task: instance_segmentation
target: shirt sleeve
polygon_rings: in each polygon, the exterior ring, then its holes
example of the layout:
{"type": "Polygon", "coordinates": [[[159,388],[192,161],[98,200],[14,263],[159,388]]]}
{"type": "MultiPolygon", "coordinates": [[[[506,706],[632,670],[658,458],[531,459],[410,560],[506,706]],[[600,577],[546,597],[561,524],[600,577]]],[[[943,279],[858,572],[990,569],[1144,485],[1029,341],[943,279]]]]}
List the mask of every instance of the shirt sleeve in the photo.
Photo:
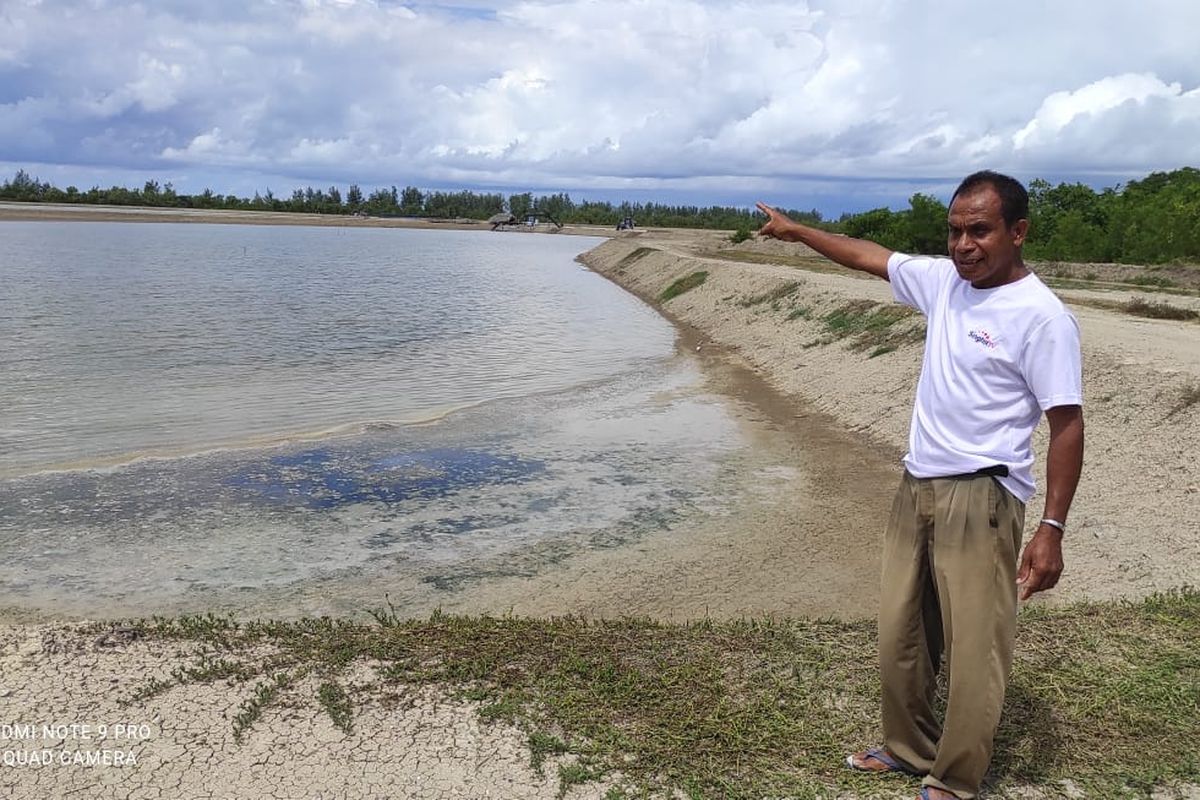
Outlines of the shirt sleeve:
{"type": "Polygon", "coordinates": [[[1030,333],[1021,355],[1020,368],[1028,385],[1042,410],[1065,405],[1082,405],[1082,372],[1079,327],[1073,315],[1064,310],[1034,328],[1030,333]]]}
{"type": "Polygon", "coordinates": [[[940,283],[937,264],[935,259],[923,256],[911,256],[897,252],[888,257],[888,277],[895,299],[902,304],[915,308],[927,315],[930,308],[934,305],[940,283]]]}

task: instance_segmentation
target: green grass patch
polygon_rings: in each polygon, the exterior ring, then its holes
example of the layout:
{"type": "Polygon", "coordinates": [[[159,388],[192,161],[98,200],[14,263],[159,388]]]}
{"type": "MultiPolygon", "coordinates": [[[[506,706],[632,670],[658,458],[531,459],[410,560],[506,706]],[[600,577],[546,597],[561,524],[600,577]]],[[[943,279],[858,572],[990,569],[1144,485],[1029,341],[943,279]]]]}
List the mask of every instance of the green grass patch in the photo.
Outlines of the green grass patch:
{"type": "MultiPolygon", "coordinates": [[[[604,620],[435,616],[411,621],[390,612],[377,612],[375,625],[325,619],[271,622],[160,620],[135,624],[148,639],[195,641],[238,669],[223,669],[229,681],[255,687],[234,723],[239,739],[251,734],[254,722],[277,705],[303,702],[301,675],[320,674],[328,687],[355,664],[374,667],[379,680],[346,690],[348,701],[332,703],[344,710],[431,684],[507,713],[495,715],[524,727],[535,764],[550,755],[573,754],[573,764],[559,769],[561,787],[621,771],[633,795],[674,787],[695,798],[808,797],[901,790],[905,780],[861,776],[842,769],[844,753],[879,740],[875,623],[768,619],[670,624],[642,619],[604,620]]],[[[1200,779],[1200,591],[1183,590],[1136,602],[1094,603],[1063,609],[1026,608],[1021,616],[1015,665],[993,763],[998,791],[1027,783],[1054,791],[1068,777],[1090,797],[1148,796],[1153,786],[1200,779]]],[[[214,674],[197,668],[135,695],[144,698],[214,674]]]]}
{"type": "Polygon", "coordinates": [[[318,699],[321,706],[326,712],[336,727],[348,734],[352,733],[353,721],[353,704],[349,696],[341,684],[335,681],[322,683],[318,689],[318,699]]]}
{"type": "Polygon", "coordinates": [[[542,732],[535,732],[529,735],[527,743],[531,753],[531,766],[538,774],[542,774],[545,758],[549,755],[561,755],[570,751],[568,745],[556,736],[542,732]]]}
{"type": "Polygon", "coordinates": [[[685,293],[703,284],[706,280],[708,276],[708,271],[697,271],[689,274],[673,282],[661,292],[658,299],[662,302],[668,301],[685,293]]]}
{"type": "Polygon", "coordinates": [[[560,782],[558,798],[564,798],[571,787],[602,779],[606,771],[602,768],[582,763],[559,766],[559,776],[560,782]]]}
{"type": "Polygon", "coordinates": [[[906,306],[891,304],[884,305],[867,300],[854,300],[843,304],[823,317],[827,332],[835,339],[848,339],[852,350],[861,351],[872,347],[877,351],[881,348],[896,348],[904,344],[922,341],[924,337],[924,325],[896,329],[897,325],[917,315],[916,311],[906,306]]]}
{"type": "Polygon", "coordinates": [[[811,315],[811,309],[804,307],[796,307],[790,311],[786,318],[789,321],[800,319],[808,319],[811,315]]]}
{"type": "Polygon", "coordinates": [[[290,687],[295,681],[294,676],[287,673],[278,673],[256,684],[253,695],[240,706],[238,713],[234,717],[232,730],[236,742],[240,743],[247,732],[262,715],[266,709],[276,704],[282,691],[290,687]]]}
{"type": "Polygon", "coordinates": [[[615,272],[623,272],[629,267],[652,253],[659,252],[656,248],[646,247],[638,247],[618,261],[615,267],[615,272]]]}
{"type": "Polygon", "coordinates": [[[1177,286],[1177,283],[1171,279],[1160,276],[1141,275],[1129,278],[1128,283],[1139,286],[1163,288],[1173,288],[1177,286]]]}
{"type": "Polygon", "coordinates": [[[744,226],[736,229],[729,237],[729,241],[735,245],[753,238],[753,231],[748,227],[744,226]]]}
{"type": "Polygon", "coordinates": [[[523,698],[517,694],[509,693],[497,697],[485,692],[479,694],[477,698],[483,702],[479,710],[479,714],[482,719],[490,721],[500,720],[512,722],[516,721],[521,711],[523,698]]]}
{"type": "Polygon", "coordinates": [[[741,307],[751,307],[769,302],[774,303],[795,293],[800,288],[801,283],[797,281],[790,281],[764,293],[752,296],[739,301],[738,304],[741,307]]]}
{"type": "Polygon", "coordinates": [[[1171,305],[1164,302],[1148,302],[1140,298],[1134,298],[1118,307],[1125,313],[1143,317],[1161,319],[1194,321],[1200,318],[1200,313],[1194,310],[1171,305]]]}

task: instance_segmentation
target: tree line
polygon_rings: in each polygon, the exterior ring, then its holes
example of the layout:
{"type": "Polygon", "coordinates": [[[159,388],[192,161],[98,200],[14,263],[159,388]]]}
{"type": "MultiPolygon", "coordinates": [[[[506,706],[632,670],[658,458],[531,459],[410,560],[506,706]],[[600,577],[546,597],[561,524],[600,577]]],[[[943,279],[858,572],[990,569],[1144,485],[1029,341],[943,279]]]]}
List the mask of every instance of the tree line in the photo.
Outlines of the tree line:
{"type": "MultiPolygon", "coordinates": [[[[1039,178],[1029,182],[1030,208],[1030,232],[1023,252],[1030,260],[1143,264],[1175,262],[1200,263],[1200,169],[1186,167],[1167,172],[1156,172],[1120,187],[1110,187],[1097,191],[1081,183],[1052,184],[1039,178]]],[[[846,235],[870,239],[893,249],[911,253],[946,254],[946,205],[930,195],[914,194],[907,209],[899,211],[882,208],[842,217],[829,228],[846,235]]]]}
{"type": "MultiPolygon", "coordinates": [[[[0,199],[19,201],[361,215],[400,217],[486,219],[494,214],[508,212],[520,219],[533,212],[548,215],[562,223],[612,226],[629,216],[640,226],[723,229],[748,233],[761,225],[765,218],[752,208],[574,200],[566,193],[547,194],[422,190],[413,186],[381,188],[366,193],[357,185],[350,185],[344,194],[338,187],[295,189],[289,197],[277,197],[269,190],[250,198],[219,194],[207,189],[198,194],[177,193],[171,184],[147,180],[141,189],[92,187],[84,192],[73,186],[61,190],[22,171],[0,185],[0,199]]],[[[1200,169],[1185,167],[1169,172],[1156,172],[1127,184],[1098,191],[1079,183],[1053,185],[1039,178],[1029,183],[1031,232],[1024,251],[1030,259],[1151,264],[1175,261],[1200,262],[1200,169]]],[[[947,206],[932,195],[914,194],[903,211],[880,208],[825,221],[818,211],[785,210],[793,218],[846,235],[873,240],[889,248],[912,253],[945,254],[947,206]]]]}
{"type": "MultiPolygon", "coordinates": [[[[565,193],[536,196],[528,192],[508,195],[467,190],[457,191],[421,190],[411,185],[399,191],[395,185],[365,194],[358,185],[350,185],[344,195],[338,187],[294,189],[290,197],[278,197],[269,189],[250,198],[214,193],[210,188],[193,195],[178,193],[172,185],[147,180],[140,190],[116,186],[106,189],[95,187],[83,192],[73,185],[61,190],[47,182],[40,182],[21,169],[14,178],[0,185],[0,200],[58,203],[335,214],[367,214],[372,216],[484,220],[498,213],[511,213],[521,220],[533,212],[548,215],[565,224],[588,224],[613,226],[629,215],[641,226],[729,229],[759,227],[763,216],[744,208],[643,203],[588,201],[577,202],[565,193]]],[[[820,212],[789,210],[794,217],[811,222],[821,222],[820,212]]]]}

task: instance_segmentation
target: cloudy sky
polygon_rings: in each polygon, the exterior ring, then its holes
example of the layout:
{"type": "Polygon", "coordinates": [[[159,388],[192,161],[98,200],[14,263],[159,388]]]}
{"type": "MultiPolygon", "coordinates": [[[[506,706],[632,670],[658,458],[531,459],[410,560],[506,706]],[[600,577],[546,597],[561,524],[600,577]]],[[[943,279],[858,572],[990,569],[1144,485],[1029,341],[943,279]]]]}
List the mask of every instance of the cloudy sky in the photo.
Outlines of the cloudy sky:
{"type": "Polygon", "coordinates": [[[694,0],[573,0],[534,2],[343,0],[0,0],[0,169],[10,175],[19,167],[63,187],[172,181],[179,191],[288,194],[298,186],[388,185],[516,191],[567,190],[575,197],[747,204],[757,199],[829,213],[902,203],[915,190],[945,195],[960,176],[979,167],[1106,187],[1157,170],[1200,164],[1200,3],[1195,0],[829,0],[723,3],[694,0]]]}

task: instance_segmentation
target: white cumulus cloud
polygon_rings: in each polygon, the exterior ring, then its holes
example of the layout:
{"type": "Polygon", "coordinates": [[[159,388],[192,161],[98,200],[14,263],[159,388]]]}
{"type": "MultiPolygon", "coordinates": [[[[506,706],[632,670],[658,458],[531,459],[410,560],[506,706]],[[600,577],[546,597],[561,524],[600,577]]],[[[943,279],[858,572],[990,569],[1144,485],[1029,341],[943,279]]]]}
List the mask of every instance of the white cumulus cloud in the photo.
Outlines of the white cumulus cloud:
{"type": "Polygon", "coordinates": [[[1071,91],[1056,92],[1045,98],[1030,121],[1013,135],[1012,144],[1018,154],[1028,154],[1031,161],[1040,165],[1060,164],[1078,166],[1097,164],[1110,168],[1166,168],[1200,162],[1200,87],[1185,91],[1179,82],[1166,83],[1152,73],[1112,75],[1071,91]]]}
{"type": "Polygon", "coordinates": [[[433,3],[384,0],[274,0],[141,3],[134,0],[14,0],[0,9],[0,156],[6,163],[51,165],[55,171],[104,172],[178,175],[183,183],[240,174],[239,185],[262,185],[267,179],[371,185],[452,183],[478,187],[644,190],[680,188],[731,196],[760,191],[802,194],[806,187],[939,186],[984,165],[1025,175],[1127,176],[1200,162],[1200,66],[1191,32],[1200,29],[1200,3],[1154,0],[1103,9],[1085,0],[1015,0],[986,18],[951,0],[814,0],[717,3],[706,0],[571,0],[433,3]]]}

